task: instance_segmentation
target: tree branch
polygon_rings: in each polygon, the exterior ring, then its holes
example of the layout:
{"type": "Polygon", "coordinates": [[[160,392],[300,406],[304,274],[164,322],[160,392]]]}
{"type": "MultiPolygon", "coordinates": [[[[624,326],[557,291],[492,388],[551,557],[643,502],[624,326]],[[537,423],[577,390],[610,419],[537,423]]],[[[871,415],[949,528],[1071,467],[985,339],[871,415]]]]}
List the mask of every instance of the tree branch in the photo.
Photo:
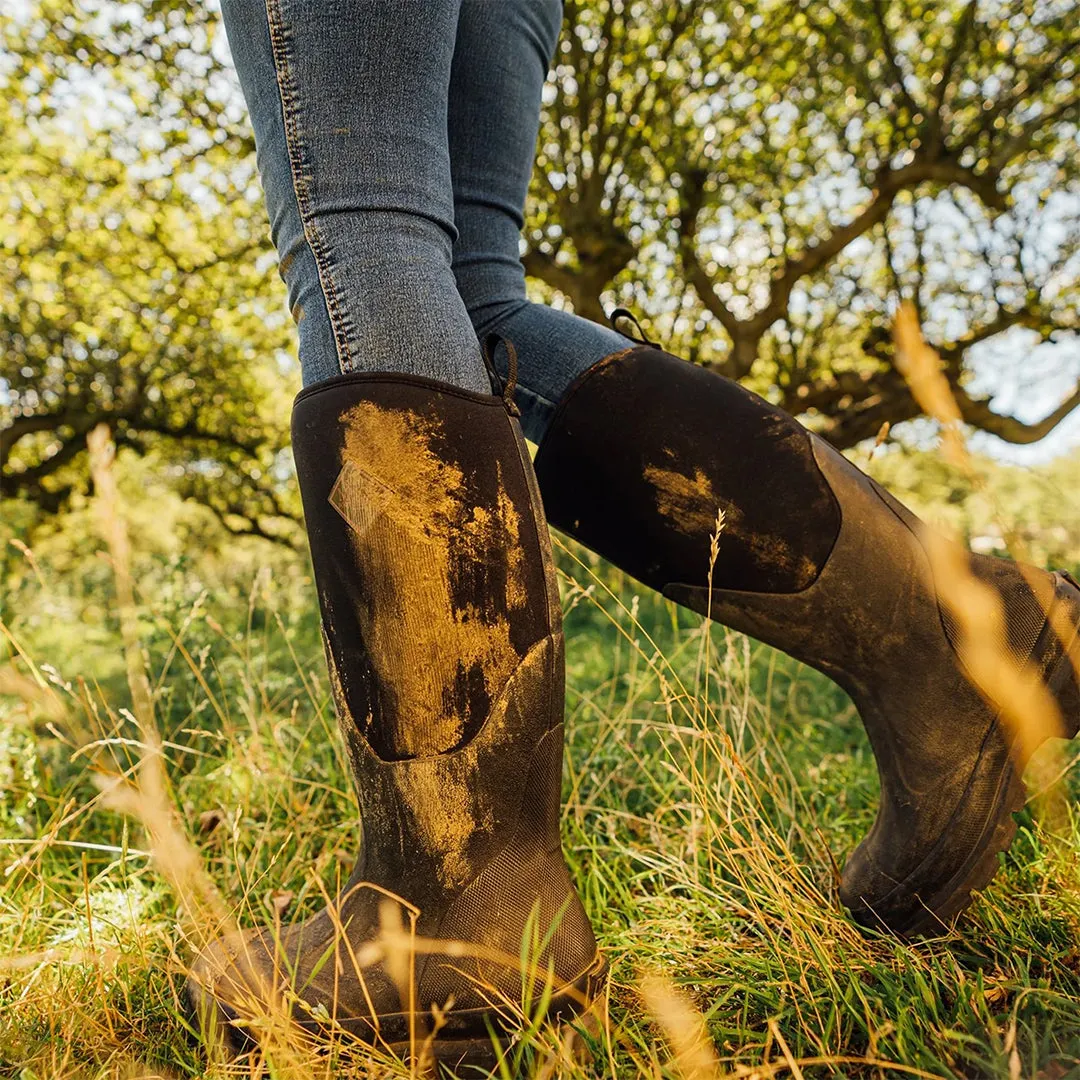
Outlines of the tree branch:
{"type": "Polygon", "coordinates": [[[988,175],[977,176],[951,158],[934,160],[919,158],[905,166],[882,173],[867,205],[847,224],[834,228],[830,233],[795,257],[787,259],[774,274],[766,304],[748,319],[739,319],[715,292],[715,284],[697,256],[694,243],[698,219],[704,204],[704,171],[686,170],[680,193],[679,251],[688,277],[706,308],[721,324],[733,341],[733,353],[725,374],[738,379],[748,374],[756,358],[759,341],[771,325],[786,314],[791,294],[798,281],[822,269],[854,240],[885,221],[898,194],[925,182],[962,184],[999,206],[1004,203],[988,175]]]}
{"type": "Polygon", "coordinates": [[[6,463],[11,449],[23,438],[31,434],[52,430],[72,423],[78,414],[70,406],[63,409],[17,417],[7,427],[0,431],[0,468],[6,463]]]}
{"type": "Polygon", "coordinates": [[[1044,127],[1067,118],[1072,114],[1080,114],[1080,91],[1049,111],[1038,115],[1021,125],[1018,132],[1006,140],[992,157],[990,166],[994,170],[1002,170],[1012,158],[1026,148],[1033,136],[1044,127]]]}
{"type": "Polygon", "coordinates": [[[128,414],[123,418],[130,429],[140,432],[147,432],[181,440],[212,442],[235,449],[254,457],[263,449],[263,444],[257,440],[245,440],[222,433],[210,431],[202,427],[194,420],[178,425],[173,425],[147,417],[128,414]]]}
{"type": "Polygon", "coordinates": [[[954,394],[962,416],[965,422],[983,431],[989,432],[1010,443],[1023,445],[1037,442],[1046,436],[1080,405],[1080,384],[1056,409],[1041,420],[1028,424],[1014,417],[994,412],[990,407],[988,400],[971,398],[961,387],[954,386],[954,394]]]}
{"type": "Polygon", "coordinates": [[[267,530],[260,520],[230,506],[220,507],[210,503],[202,502],[212,512],[224,529],[232,535],[246,537],[256,537],[294,549],[296,548],[295,538],[286,534],[267,530]],[[246,527],[237,527],[228,518],[239,518],[245,522],[246,527]]]}
{"type": "Polygon", "coordinates": [[[708,174],[705,169],[687,168],[682,173],[682,182],[679,188],[679,199],[680,207],[678,237],[680,257],[687,272],[687,277],[704,306],[721,324],[733,340],[742,332],[740,321],[715,292],[714,283],[699,259],[695,246],[699,217],[705,202],[704,187],[708,174]]]}
{"type": "MultiPolygon", "coordinates": [[[[830,374],[811,384],[803,384],[786,393],[782,405],[796,415],[814,411],[827,417],[821,434],[842,450],[874,436],[886,420],[892,425],[921,416],[921,409],[912,396],[905,379],[892,367],[871,372],[843,371],[830,374]]],[[[992,410],[988,399],[974,398],[961,386],[955,373],[947,373],[952,391],[964,422],[1014,444],[1031,444],[1045,437],[1080,405],[1080,385],[1056,408],[1041,420],[1031,423],[992,410]]]]}
{"type": "Polygon", "coordinates": [[[938,347],[937,350],[948,372],[954,377],[960,372],[964,355],[972,346],[989,339],[1015,326],[1024,326],[1036,330],[1043,324],[1040,314],[1031,308],[1015,309],[1000,308],[997,315],[988,322],[972,330],[968,334],[954,342],[938,347]]]}
{"type": "Polygon", "coordinates": [[[785,309],[793,286],[800,278],[816,272],[833,259],[851,242],[885,220],[899,192],[914,188],[925,182],[947,185],[958,184],[971,190],[993,208],[1004,209],[1004,201],[993,182],[985,174],[977,175],[951,158],[934,160],[919,158],[898,169],[888,170],[881,175],[866,207],[846,225],[838,227],[812,247],[808,247],[800,256],[788,260],[774,282],[767,307],[758,318],[770,317],[766,327],[785,309]]]}
{"type": "MultiPolygon", "coordinates": [[[[646,80],[637,88],[629,108],[625,112],[625,118],[608,153],[608,162],[625,161],[640,144],[644,133],[652,124],[656,106],[662,95],[652,80],[646,80]],[[636,128],[630,127],[629,118],[641,109],[646,91],[650,88],[654,91],[645,114],[636,128]]],[[[677,12],[669,28],[669,36],[663,46],[657,59],[666,65],[682,37],[694,25],[701,5],[695,0],[686,7],[677,12]]]]}
{"type": "Polygon", "coordinates": [[[960,56],[975,24],[979,0],[969,0],[954,24],[954,37],[941,72],[940,90],[934,103],[928,125],[928,147],[931,153],[937,152],[941,145],[945,113],[954,88],[952,77],[960,56]]]}
{"type": "Polygon", "coordinates": [[[81,425],[75,434],[63,441],[57,451],[34,466],[20,471],[7,470],[0,479],[3,495],[7,497],[39,487],[42,480],[73,460],[86,446],[86,434],[91,425],[81,425]]]}
{"type": "Polygon", "coordinates": [[[919,111],[919,107],[912,97],[905,84],[904,75],[899,63],[892,39],[887,27],[886,16],[886,0],[872,0],[872,8],[877,26],[883,53],[897,88],[913,116],[919,111]]]}
{"type": "Polygon", "coordinates": [[[1059,50],[1037,69],[1021,69],[1028,78],[1020,80],[1011,93],[1003,95],[989,108],[981,111],[975,124],[969,131],[962,133],[959,145],[973,145],[977,135],[982,134],[992,135],[998,118],[1008,116],[1024,98],[1030,94],[1037,92],[1060,71],[1062,62],[1073,52],[1080,48],[1080,38],[1073,38],[1063,44],[1059,50]]]}

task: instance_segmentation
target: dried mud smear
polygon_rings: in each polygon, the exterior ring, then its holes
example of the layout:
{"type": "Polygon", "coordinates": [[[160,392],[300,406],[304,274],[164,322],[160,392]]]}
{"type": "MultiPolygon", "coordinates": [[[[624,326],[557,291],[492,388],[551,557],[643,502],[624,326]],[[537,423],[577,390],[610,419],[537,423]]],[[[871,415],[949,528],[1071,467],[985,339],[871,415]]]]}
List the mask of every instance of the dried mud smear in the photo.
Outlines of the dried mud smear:
{"type": "MultiPolygon", "coordinates": [[[[390,725],[380,736],[403,758],[429,757],[458,747],[479,718],[468,715],[472,703],[495,700],[521,661],[511,641],[508,613],[526,605],[518,512],[500,484],[497,498],[482,506],[470,499],[461,469],[431,449],[437,423],[410,411],[386,409],[365,401],[344,415],[343,467],[330,500],[352,528],[351,534],[359,567],[370,590],[371,601],[359,614],[365,647],[383,693],[380,722],[390,725]],[[453,579],[465,567],[500,566],[507,569],[488,578],[481,572],[469,596],[453,579]],[[484,589],[504,580],[505,596],[484,595],[484,589]],[[477,693],[479,679],[486,694],[477,693]]],[[[467,791],[452,791],[439,779],[441,771],[418,764],[396,769],[405,799],[431,850],[442,852],[447,876],[460,876],[462,851],[475,828],[481,826],[467,791]]]]}
{"type": "Polygon", "coordinates": [[[659,513],[677,525],[684,532],[710,534],[715,531],[717,512],[721,505],[706,474],[700,469],[696,470],[692,478],[674,470],[649,465],[644,471],[644,479],[654,487],[657,509],[659,513]]]}
{"type": "MultiPolygon", "coordinates": [[[[782,537],[749,528],[741,508],[725,502],[717,494],[708,475],[699,467],[691,477],[671,468],[647,465],[643,474],[646,481],[654,488],[657,511],[683,532],[703,537],[702,572],[707,571],[709,554],[708,540],[716,531],[717,510],[723,508],[725,516],[717,567],[717,576],[722,577],[725,543],[736,542],[748,549],[758,565],[773,570],[780,568],[790,571],[798,582],[814,580],[818,568],[812,560],[796,551],[788,541],[782,537]]],[[[745,587],[753,588],[753,583],[745,583],[745,587]]]]}

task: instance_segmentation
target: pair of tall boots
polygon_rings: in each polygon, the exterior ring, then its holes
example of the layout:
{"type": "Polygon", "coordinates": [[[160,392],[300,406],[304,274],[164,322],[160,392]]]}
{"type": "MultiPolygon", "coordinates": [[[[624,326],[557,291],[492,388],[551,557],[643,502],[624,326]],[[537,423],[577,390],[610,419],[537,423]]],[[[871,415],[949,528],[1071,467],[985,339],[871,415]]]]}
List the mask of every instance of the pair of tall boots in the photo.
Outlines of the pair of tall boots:
{"type": "MultiPolygon", "coordinates": [[[[544,518],[667,597],[787,652],[832,678],[851,696],[867,729],[879,768],[882,795],[875,824],[844,867],[839,897],[859,922],[907,936],[940,930],[992,876],[1025,795],[1021,775],[1030,748],[974,687],[957,652],[957,624],[939,597],[921,523],[882,488],[787,415],[737,384],[641,342],[598,363],[577,381],[562,403],[531,467],[510,397],[474,395],[433,381],[397,375],[349,375],[302,392],[294,406],[293,439],[336,702],[356,779],[363,833],[361,859],[333,908],[288,929],[246,931],[216,944],[196,961],[189,984],[196,1004],[236,1031],[257,1022],[269,992],[303,1028],[334,1026],[398,1053],[428,1036],[439,1059],[486,1061],[495,1040],[509,1039],[521,1001],[565,1021],[590,1007],[606,969],[563,860],[558,827],[562,746],[563,648],[559,603],[544,518]],[[386,952],[387,895],[411,923],[408,965],[386,952]],[[710,546],[720,509],[726,515],[710,577],[710,546]]],[[[1035,666],[1057,702],[1062,737],[1078,733],[1080,694],[1075,668],[1080,591],[1068,576],[970,554],[970,570],[1000,594],[1006,615],[1005,647],[1018,662],[1035,666]]]]}

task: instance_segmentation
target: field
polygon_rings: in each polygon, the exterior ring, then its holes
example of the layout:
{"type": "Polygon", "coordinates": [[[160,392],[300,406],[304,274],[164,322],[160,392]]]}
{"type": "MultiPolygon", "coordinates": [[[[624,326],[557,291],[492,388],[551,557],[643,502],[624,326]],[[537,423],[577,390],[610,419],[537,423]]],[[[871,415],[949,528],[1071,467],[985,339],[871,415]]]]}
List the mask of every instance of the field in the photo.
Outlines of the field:
{"type": "MultiPolygon", "coordinates": [[[[874,762],[857,716],[841,691],[786,657],[679,610],[574,546],[556,543],[566,618],[568,692],[563,837],[572,872],[611,965],[609,1028],[579,1064],[544,1030],[531,1035],[503,1076],[932,1076],[1061,1078],[1080,1075],[1080,897],[1070,882],[1080,841],[1075,754],[1058,769],[1068,798],[1051,835],[1029,807],[1001,872],[948,937],[912,945],[863,934],[847,919],[836,898],[838,867],[873,819],[877,787],[874,762]]],[[[231,541],[133,467],[121,477],[128,530],[135,595],[126,660],[114,577],[93,505],[77,508],[28,549],[16,528],[5,536],[4,646],[14,660],[0,669],[0,1074],[20,1078],[248,1075],[251,1070],[207,1057],[186,1016],[179,988],[207,907],[222,902],[243,925],[313,912],[350,870],[357,844],[355,804],[329,699],[306,555],[259,541],[231,541]],[[159,744],[158,756],[128,686],[128,667],[147,672],[159,744]],[[124,801],[120,779],[139,781],[141,795],[124,801]]],[[[1073,483],[1079,464],[1069,460],[1034,475],[985,466],[1034,556],[1075,569],[1073,483]]],[[[942,512],[984,548],[997,543],[982,496],[950,498],[939,466],[897,457],[881,467],[899,493],[942,512]]],[[[337,1062],[285,1047],[269,1059],[270,1076],[409,1074],[386,1060],[337,1062]]]]}

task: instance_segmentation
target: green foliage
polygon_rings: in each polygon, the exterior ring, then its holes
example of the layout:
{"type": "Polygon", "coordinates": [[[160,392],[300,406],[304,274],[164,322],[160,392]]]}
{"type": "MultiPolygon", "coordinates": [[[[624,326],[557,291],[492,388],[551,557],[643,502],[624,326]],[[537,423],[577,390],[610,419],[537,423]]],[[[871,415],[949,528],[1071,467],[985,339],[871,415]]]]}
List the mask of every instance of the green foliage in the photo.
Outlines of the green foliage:
{"type": "Polygon", "coordinates": [[[280,537],[297,510],[282,459],[289,390],[295,377],[285,352],[291,343],[247,134],[231,83],[212,47],[218,24],[207,14],[183,5],[166,6],[132,26],[129,8],[44,4],[34,17],[7,22],[0,66],[0,161],[8,195],[0,209],[0,421],[0,458],[5,496],[22,495],[53,512],[86,487],[85,436],[97,423],[109,423],[118,446],[152,457],[159,472],[174,478],[173,488],[210,506],[230,529],[280,537]]]}
{"type": "Polygon", "coordinates": [[[1003,465],[985,458],[974,458],[975,484],[960,476],[937,455],[893,447],[879,451],[871,458],[856,455],[856,460],[891,490],[902,493],[902,500],[926,520],[948,527],[976,551],[997,555],[1010,554],[1038,564],[1080,573],[1080,491],[1077,486],[1077,457],[1066,456],[1035,469],[1003,465]]]}

